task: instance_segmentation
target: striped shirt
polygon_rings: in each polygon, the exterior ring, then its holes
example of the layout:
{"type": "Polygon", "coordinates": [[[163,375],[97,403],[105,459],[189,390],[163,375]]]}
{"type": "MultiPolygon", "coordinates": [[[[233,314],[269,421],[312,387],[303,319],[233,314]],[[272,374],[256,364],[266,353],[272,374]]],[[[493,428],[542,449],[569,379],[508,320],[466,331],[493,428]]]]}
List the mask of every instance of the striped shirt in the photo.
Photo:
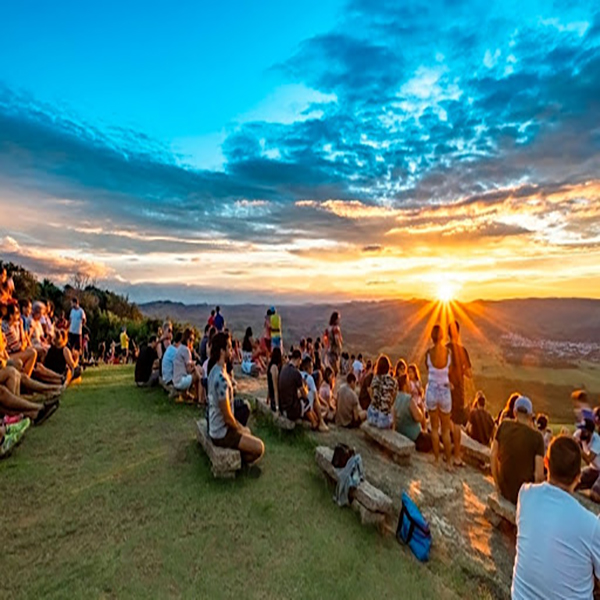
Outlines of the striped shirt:
{"type": "Polygon", "coordinates": [[[22,328],[22,322],[20,321],[12,326],[6,320],[2,320],[2,331],[6,339],[6,343],[9,354],[17,353],[23,350],[24,334],[22,328]]]}

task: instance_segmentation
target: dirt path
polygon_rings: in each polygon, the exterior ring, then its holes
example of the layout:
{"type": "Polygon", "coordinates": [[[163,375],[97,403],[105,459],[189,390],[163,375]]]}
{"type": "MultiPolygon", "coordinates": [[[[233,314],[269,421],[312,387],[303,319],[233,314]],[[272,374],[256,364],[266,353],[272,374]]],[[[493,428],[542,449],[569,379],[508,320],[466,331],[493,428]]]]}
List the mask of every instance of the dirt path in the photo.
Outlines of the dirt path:
{"type": "MultiPolygon", "coordinates": [[[[487,496],[493,491],[492,478],[469,466],[459,469],[453,474],[434,467],[432,456],[415,453],[411,458],[411,466],[399,466],[387,457],[380,448],[367,439],[360,431],[332,427],[329,434],[307,433],[319,443],[333,447],[339,440],[353,447],[362,455],[367,479],[385,492],[393,499],[395,507],[399,513],[401,493],[405,489],[419,506],[430,522],[434,539],[434,557],[445,563],[458,563],[466,578],[476,578],[495,598],[509,598],[510,586],[514,558],[515,536],[510,528],[495,529],[484,517],[487,496]]],[[[263,400],[266,396],[266,386],[264,380],[238,377],[238,391],[263,400]]]]}

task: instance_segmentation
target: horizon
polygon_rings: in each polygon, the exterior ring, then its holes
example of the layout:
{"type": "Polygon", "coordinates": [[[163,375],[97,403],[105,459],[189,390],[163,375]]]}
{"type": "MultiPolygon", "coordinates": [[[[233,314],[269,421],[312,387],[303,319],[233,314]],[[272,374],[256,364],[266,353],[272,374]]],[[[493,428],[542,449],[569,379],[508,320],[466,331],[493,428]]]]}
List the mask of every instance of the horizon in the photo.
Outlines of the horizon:
{"type": "Polygon", "coordinates": [[[286,304],[448,299],[464,302],[535,298],[600,298],[600,8],[591,0],[575,3],[512,0],[491,6],[479,0],[457,4],[447,0],[421,1],[404,7],[388,0],[333,0],[288,6],[266,0],[249,5],[239,0],[220,6],[185,1],[171,8],[107,1],[102,8],[36,1],[6,6],[0,38],[0,208],[7,217],[0,226],[0,256],[63,285],[78,271],[141,304],[161,298],[187,303],[286,304]]]}

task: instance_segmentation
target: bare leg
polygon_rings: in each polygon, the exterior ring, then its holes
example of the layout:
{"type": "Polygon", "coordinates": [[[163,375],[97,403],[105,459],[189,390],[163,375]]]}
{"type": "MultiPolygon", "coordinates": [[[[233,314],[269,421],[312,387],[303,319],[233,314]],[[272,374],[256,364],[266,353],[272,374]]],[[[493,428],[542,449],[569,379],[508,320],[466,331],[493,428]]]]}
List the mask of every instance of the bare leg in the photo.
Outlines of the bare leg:
{"type": "Polygon", "coordinates": [[[430,410],[431,431],[434,459],[436,466],[439,464],[440,442],[439,435],[439,430],[440,422],[439,413],[437,409],[433,410],[430,410]]]}
{"type": "Polygon", "coordinates": [[[451,437],[450,432],[452,425],[451,421],[451,417],[449,413],[440,412],[441,425],[442,433],[442,439],[444,446],[444,452],[446,457],[447,465],[447,469],[451,471],[454,469],[451,462],[452,458],[451,437]]]}
{"type": "Polygon", "coordinates": [[[19,393],[21,377],[17,369],[11,366],[7,366],[7,367],[0,369],[0,385],[5,386],[12,394],[16,395],[19,393]]]}
{"type": "Polygon", "coordinates": [[[242,454],[244,461],[251,466],[259,462],[265,451],[264,443],[258,438],[249,434],[243,434],[240,440],[238,447],[239,450],[242,454]]]}
{"type": "Polygon", "coordinates": [[[21,383],[21,387],[33,392],[46,393],[55,393],[60,391],[63,389],[61,385],[55,385],[43,383],[35,380],[31,378],[24,374],[21,374],[20,383],[21,383]]]}
{"type": "Polygon", "coordinates": [[[453,428],[454,446],[454,461],[455,465],[459,465],[462,463],[461,456],[461,439],[462,431],[460,425],[452,423],[453,428]]]}
{"type": "Polygon", "coordinates": [[[62,385],[62,376],[47,368],[40,364],[35,366],[35,375],[39,378],[45,382],[56,385],[62,385]]]}
{"type": "Polygon", "coordinates": [[[37,353],[34,348],[31,347],[26,350],[9,355],[12,360],[21,360],[23,365],[23,371],[26,375],[31,376],[37,359],[37,353]]]}
{"type": "Polygon", "coordinates": [[[26,400],[13,394],[4,386],[0,386],[0,411],[10,415],[14,415],[21,414],[32,419],[36,418],[39,411],[42,407],[42,405],[32,402],[26,400]]]}

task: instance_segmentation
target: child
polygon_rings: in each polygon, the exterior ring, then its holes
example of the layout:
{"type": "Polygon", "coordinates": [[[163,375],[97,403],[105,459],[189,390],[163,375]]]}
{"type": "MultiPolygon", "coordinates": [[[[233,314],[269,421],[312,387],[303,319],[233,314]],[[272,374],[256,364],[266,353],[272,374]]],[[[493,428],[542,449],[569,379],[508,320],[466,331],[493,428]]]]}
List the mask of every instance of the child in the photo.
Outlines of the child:
{"type": "Polygon", "coordinates": [[[544,439],[545,453],[547,453],[549,445],[552,440],[553,436],[552,431],[548,427],[549,420],[547,414],[539,413],[536,417],[536,425],[537,429],[541,432],[544,439]]]}
{"type": "Polygon", "coordinates": [[[424,402],[424,392],[420,377],[419,369],[415,363],[409,365],[407,372],[409,381],[409,392],[416,402],[421,411],[425,414],[426,410],[424,402]]]}

